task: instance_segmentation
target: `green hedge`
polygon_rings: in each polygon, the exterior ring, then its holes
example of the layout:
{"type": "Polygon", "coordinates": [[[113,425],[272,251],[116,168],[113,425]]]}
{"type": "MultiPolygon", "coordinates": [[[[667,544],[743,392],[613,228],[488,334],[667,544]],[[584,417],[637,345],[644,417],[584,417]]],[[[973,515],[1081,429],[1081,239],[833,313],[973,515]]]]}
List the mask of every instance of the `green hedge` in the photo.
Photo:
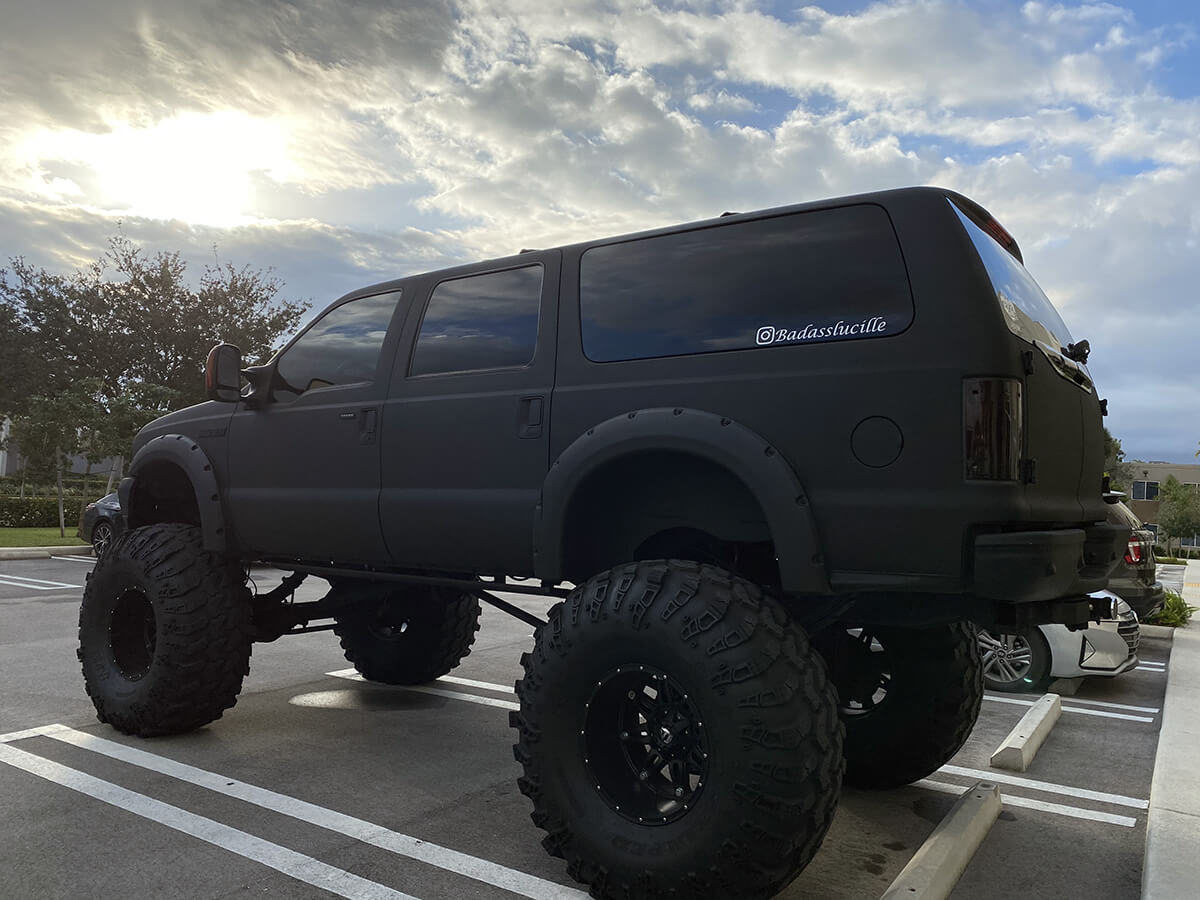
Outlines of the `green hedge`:
{"type": "MultiPolygon", "coordinates": [[[[58,527],[58,502],[56,498],[30,498],[4,497],[0,496],[0,527],[58,527]]],[[[64,502],[65,521],[68,528],[76,527],[84,500],[79,497],[65,497],[64,502]]]]}

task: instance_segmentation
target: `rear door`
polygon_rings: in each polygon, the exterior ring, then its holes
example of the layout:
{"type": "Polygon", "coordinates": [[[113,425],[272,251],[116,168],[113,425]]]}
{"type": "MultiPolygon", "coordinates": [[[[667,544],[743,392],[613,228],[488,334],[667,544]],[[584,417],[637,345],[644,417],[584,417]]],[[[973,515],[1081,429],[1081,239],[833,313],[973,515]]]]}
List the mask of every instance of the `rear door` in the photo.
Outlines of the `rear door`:
{"type": "Polygon", "coordinates": [[[417,300],[425,309],[405,328],[382,421],[382,486],[380,512],[386,544],[393,561],[400,566],[444,571],[525,574],[532,572],[533,519],[548,465],[550,398],[554,380],[560,251],[544,251],[460,270],[438,281],[431,278],[417,300]]]}
{"type": "Polygon", "coordinates": [[[351,299],[328,310],[286,348],[277,360],[277,384],[268,403],[254,410],[241,403],[230,421],[228,506],[239,543],[255,555],[347,562],[386,562],[377,508],[380,484],[379,423],[392,354],[383,351],[394,346],[405,311],[400,290],[351,299]],[[393,320],[392,341],[387,338],[393,320]]]}
{"type": "Polygon", "coordinates": [[[1074,340],[1056,309],[1022,263],[954,205],[955,210],[983,262],[1010,332],[1026,341],[1024,401],[1025,443],[1021,474],[1032,520],[1048,524],[1096,520],[1103,516],[1100,475],[1103,465],[1103,448],[1098,403],[1087,367],[1066,357],[1064,350],[1074,340]]]}

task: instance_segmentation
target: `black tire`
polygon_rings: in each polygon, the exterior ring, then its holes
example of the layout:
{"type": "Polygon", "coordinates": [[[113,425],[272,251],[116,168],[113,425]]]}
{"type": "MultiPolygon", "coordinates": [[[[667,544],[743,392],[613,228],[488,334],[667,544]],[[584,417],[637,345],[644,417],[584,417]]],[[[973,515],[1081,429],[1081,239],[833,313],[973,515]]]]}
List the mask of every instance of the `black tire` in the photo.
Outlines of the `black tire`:
{"type": "Polygon", "coordinates": [[[476,596],[441,587],[402,587],[382,598],[362,602],[336,616],[334,630],[348,659],[366,680],[387,684],[420,684],[432,681],[448,673],[469,653],[479,627],[480,605],[476,596]]]}
{"type": "Polygon", "coordinates": [[[111,523],[103,519],[99,519],[93,528],[91,540],[95,557],[98,558],[104,554],[112,542],[114,531],[111,523]]]}
{"type": "Polygon", "coordinates": [[[1035,628],[1027,635],[979,630],[977,635],[985,688],[990,690],[1012,692],[1044,691],[1051,681],[1052,662],[1049,646],[1040,629],[1035,628]]]}
{"type": "Polygon", "coordinates": [[[840,697],[841,716],[845,726],[846,783],[865,788],[892,788],[926,777],[951,759],[966,741],[979,714],[983,693],[982,671],[973,626],[962,622],[925,628],[871,626],[866,628],[831,628],[821,639],[840,697]]]}
{"type": "Polygon", "coordinates": [[[836,698],[822,659],[812,650],[802,629],[788,620],[780,605],[752,584],[715,567],[672,560],[629,564],[595,576],[550,610],[548,623],[537,630],[533,653],[521,656],[525,674],[516,684],[521,709],[509,718],[520,734],[513,753],[525,770],[518,787],[533,802],[532,820],[547,833],[542,845],[553,856],[565,858],[570,876],[589,885],[592,897],[628,900],[769,897],[783,888],[810,862],[827,831],[839,797],[843,766],[836,698]]]}
{"type": "Polygon", "coordinates": [[[100,719],[122,732],[144,737],[189,732],[217,719],[235,703],[248,668],[252,642],[251,604],[240,567],[203,549],[200,528],[180,524],[154,524],[122,534],[98,560],[88,578],[79,614],[79,654],[86,688],[100,719]]]}

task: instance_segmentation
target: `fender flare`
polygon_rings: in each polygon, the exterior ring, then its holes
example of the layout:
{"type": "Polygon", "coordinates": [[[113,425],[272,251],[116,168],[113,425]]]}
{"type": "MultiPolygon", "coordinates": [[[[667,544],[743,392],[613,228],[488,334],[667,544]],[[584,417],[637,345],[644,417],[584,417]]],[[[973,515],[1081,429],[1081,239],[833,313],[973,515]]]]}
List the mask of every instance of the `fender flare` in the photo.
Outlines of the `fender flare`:
{"type": "Polygon", "coordinates": [[[642,409],[613,417],[587,430],[568,446],[553,463],[543,483],[541,500],[536,510],[534,532],[534,574],[545,582],[556,583],[564,577],[564,538],[568,507],[578,488],[601,467],[620,458],[640,452],[670,450],[697,456],[723,467],[740,479],[757,501],[764,514],[776,546],[782,587],[788,593],[831,593],[817,528],[807,493],[788,461],[767,441],[747,426],[709,412],[675,407],[642,409]]]}
{"type": "Polygon", "coordinates": [[[199,515],[204,548],[214,553],[225,553],[227,546],[226,522],[220,499],[220,491],[212,465],[204,451],[194,439],[182,434],[164,434],[151,439],[136,452],[131,460],[127,476],[121,480],[118,493],[121,506],[128,528],[134,528],[144,524],[132,518],[134,493],[137,489],[138,473],[151,464],[165,462],[175,465],[185,473],[192,487],[199,515]]]}

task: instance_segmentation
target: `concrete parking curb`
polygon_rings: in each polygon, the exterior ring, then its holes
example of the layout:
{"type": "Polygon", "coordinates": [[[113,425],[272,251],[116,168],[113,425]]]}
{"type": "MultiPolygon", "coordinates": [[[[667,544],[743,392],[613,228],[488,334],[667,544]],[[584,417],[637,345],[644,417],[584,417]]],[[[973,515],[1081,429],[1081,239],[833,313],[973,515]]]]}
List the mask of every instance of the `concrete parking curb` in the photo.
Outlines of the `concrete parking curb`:
{"type": "MultiPolygon", "coordinates": [[[[1200,833],[1200,777],[1197,773],[1195,749],[1200,742],[1200,627],[1194,625],[1173,629],[1172,649],[1167,670],[1167,683],[1162,714],[1162,724],[1155,761],[1146,831],[1146,846],[1142,883],[1142,897],[1151,900],[1195,895],[1197,838],[1200,833]]],[[[1186,572],[1183,597],[1190,604],[1200,606],[1200,562],[1190,561],[1186,572]]]]}
{"type": "Polygon", "coordinates": [[[1170,626],[1154,625],[1142,623],[1139,625],[1141,636],[1161,638],[1169,638],[1173,635],[1175,628],[1170,626]]]}
{"type": "Polygon", "coordinates": [[[942,900],[950,894],[1000,813],[1002,804],[998,785],[988,782],[979,782],[964,792],[882,896],[881,900],[894,900],[917,897],[923,900],[942,900]]]}
{"type": "Polygon", "coordinates": [[[1045,694],[1034,703],[991,756],[989,764],[993,767],[1024,773],[1062,713],[1061,698],[1056,694],[1045,694]]]}
{"type": "Polygon", "coordinates": [[[46,559],[52,556],[65,555],[92,555],[92,549],[91,545],[71,545],[69,546],[45,547],[18,547],[8,548],[0,547],[0,561],[9,560],[46,559]]]}

